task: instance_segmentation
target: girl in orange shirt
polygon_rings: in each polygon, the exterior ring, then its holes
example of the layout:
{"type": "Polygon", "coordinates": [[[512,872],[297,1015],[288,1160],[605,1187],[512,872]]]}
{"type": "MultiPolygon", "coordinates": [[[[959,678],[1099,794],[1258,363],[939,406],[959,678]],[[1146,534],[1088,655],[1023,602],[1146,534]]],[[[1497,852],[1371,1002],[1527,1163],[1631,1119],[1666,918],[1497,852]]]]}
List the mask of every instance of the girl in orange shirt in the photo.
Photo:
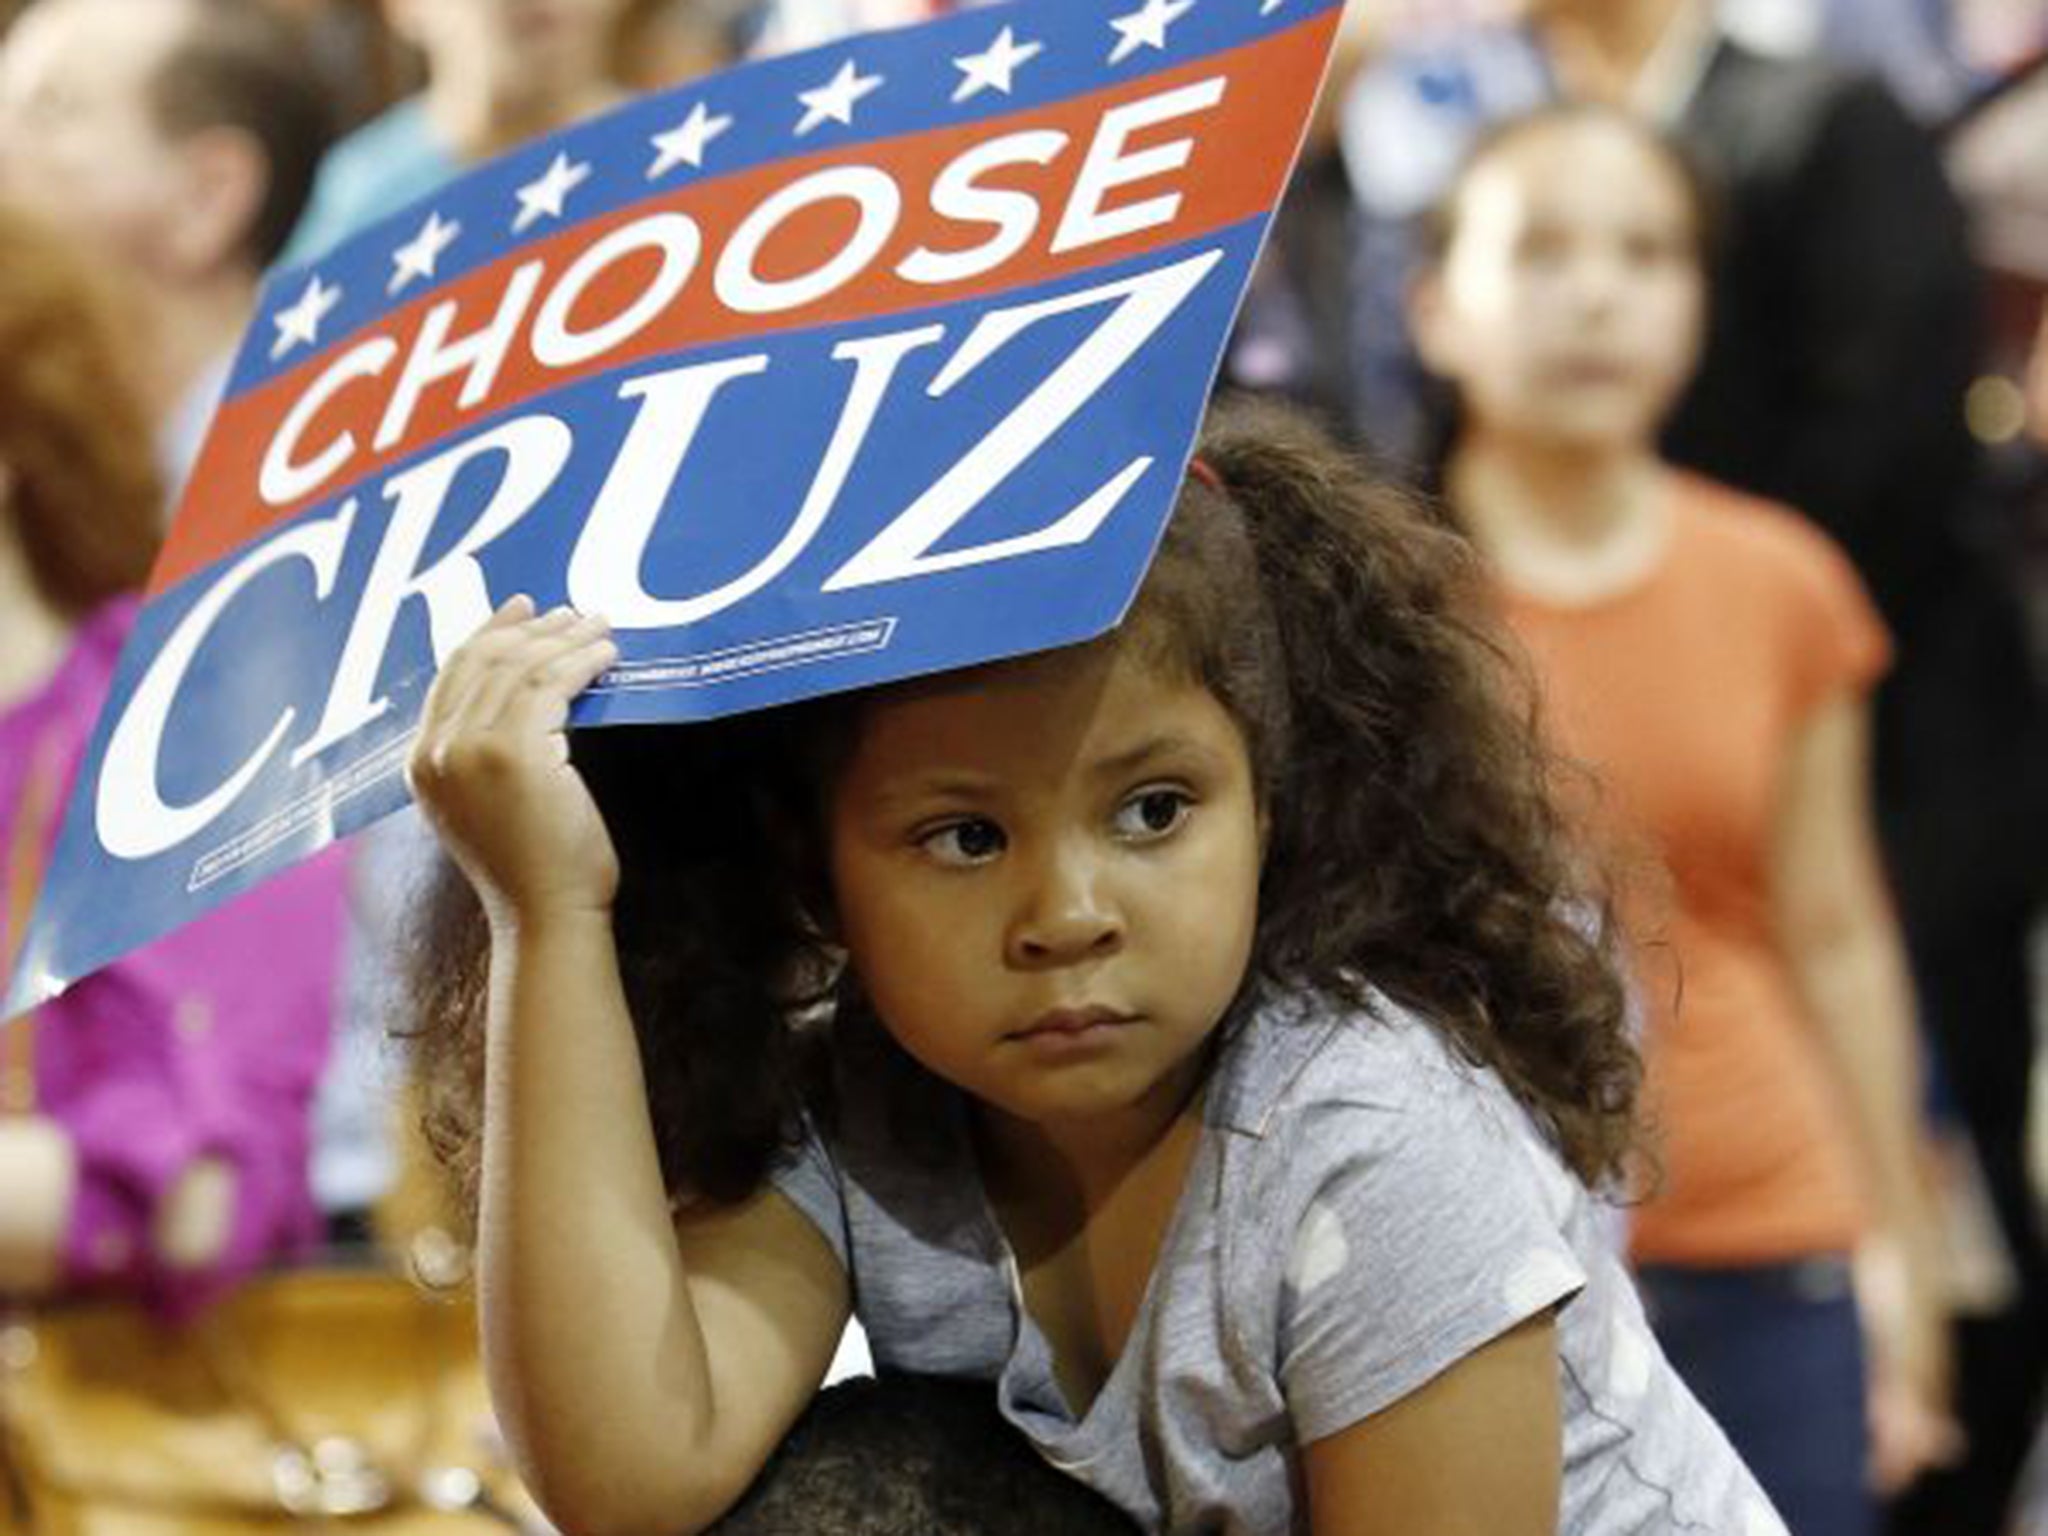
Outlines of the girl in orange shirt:
{"type": "Polygon", "coordinates": [[[1793,513],[1675,471],[1658,457],[1655,434],[1697,360],[1704,309],[1705,202],[1686,163],[1649,129],[1607,108],[1565,105],[1509,123],[1478,147],[1441,208],[1412,316],[1425,361],[1456,390],[1458,419],[1445,466],[1446,497],[1494,571],[1507,617],[1534,657],[1556,741],[1600,776],[1599,837],[1654,846],[1670,874],[1669,913],[1637,927],[1646,958],[1668,952],[1678,968],[1646,967],[1648,1106],[1662,1134],[1659,1163],[1632,1236],[1640,1281],[1664,1346],[1801,1536],[1851,1536],[1872,1529],[1869,1478],[1894,1486],[1951,1450],[1944,1319],[1935,1299],[1933,1223],[1917,1164],[1917,1073],[1908,982],[1866,808],[1866,704],[1888,642],[1849,565],[1817,530],[1793,513]],[[1864,1258],[1860,1336],[1851,1254],[1864,1258]]]}

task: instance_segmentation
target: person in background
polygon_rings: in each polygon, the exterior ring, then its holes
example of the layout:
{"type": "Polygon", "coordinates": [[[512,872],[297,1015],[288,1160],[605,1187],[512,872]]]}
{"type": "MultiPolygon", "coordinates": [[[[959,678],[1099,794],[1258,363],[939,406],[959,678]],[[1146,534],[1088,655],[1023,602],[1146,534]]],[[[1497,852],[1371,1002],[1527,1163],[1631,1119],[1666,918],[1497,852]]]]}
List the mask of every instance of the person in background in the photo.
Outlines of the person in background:
{"type": "Polygon", "coordinates": [[[134,291],[132,323],[140,333],[146,395],[164,480],[176,500],[254,308],[261,279],[298,217],[330,134],[322,81],[299,29],[264,0],[36,0],[0,46],[0,190],[75,236],[81,259],[108,257],[134,291]]]}
{"type": "Polygon", "coordinates": [[[2048,862],[2048,792],[2023,628],[2003,570],[1975,532],[1981,459],[1968,431],[1963,405],[1982,358],[1981,292],[1964,211],[1944,172],[1939,143],[1876,76],[1823,57],[1774,55],[1737,28],[1736,8],[1710,0],[1528,0],[1515,21],[1424,26],[1358,74],[1344,101],[1343,150],[1357,204],[1351,280],[1351,385],[1357,431],[1382,453],[1420,467],[1436,458],[1429,405],[1403,306],[1418,254],[1419,222],[1476,136],[1513,114],[1557,100],[1606,100],[1675,135],[1707,173],[1713,188],[1712,294],[1699,369],[1676,401],[1659,437],[1669,461],[1796,510],[1828,532],[1847,554],[1890,631],[1897,657],[1872,700],[1875,818],[1912,965],[1921,1038],[1933,1055],[1935,1086],[1984,1182],[2016,1280],[2009,1305],[1956,1320],[1957,1402],[1970,1442],[1956,1467],[1933,1469],[1897,1508],[1898,1536],[1984,1529],[1995,1523],[2026,1447],[2024,1428],[2048,1379],[2048,1244],[2024,1158],[2037,1027],[2027,943],[2048,862]]]}
{"type": "MultiPolygon", "coordinates": [[[[187,1318],[255,1267],[308,1246],[320,1231],[307,1180],[308,1107],[326,1049],[342,915],[342,868],[324,855],[81,980],[33,1013],[0,1026],[0,1299],[105,1291],[137,1298],[167,1319],[187,1318]]],[[[0,206],[0,846],[6,854],[7,909],[0,923],[0,956],[18,953],[32,898],[158,540],[160,500],[146,411],[125,368],[115,326],[71,243],[21,212],[0,206]]]]}
{"type": "Polygon", "coordinates": [[[1532,655],[1556,746],[1600,775],[1603,798],[1587,835],[1612,855],[1646,844],[1670,873],[1669,913],[1634,912],[1650,1019],[1646,1034],[1649,1111],[1660,1132],[1658,1176],[1634,1216],[1632,1245],[1651,1321],[1680,1372],[1726,1429],[1799,1536],[1861,1536],[1874,1529],[1873,1482],[1892,1489],[1954,1452],[1939,1242],[1923,1169],[1918,1067],[1905,962],[1874,840],[1867,798],[1868,699],[1890,649],[1878,616],[1839,549],[1794,513],[1668,466],[1656,451],[1657,431],[1695,363],[1706,309],[1705,201],[1689,165],[1651,130],[1612,108],[1564,105],[1508,122],[1478,144],[1429,225],[1412,317],[1423,357],[1457,397],[1443,484],[1448,508],[1487,559],[1507,618],[1532,655]],[[1861,1324],[1852,1260],[1865,1263],[1861,1324]]]}
{"type": "Polygon", "coordinates": [[[1714,296],[1699,369],[1675,404],[1662,441],[1674,461],[1801,509],[1843,542],[1895,628],[1935,528],[1969,475],[1969,446],[1961,411],[1978,344],[1977,293],[1961,207],[1947,183],[1932,134],[1914,122],[1880,80],[1817,58],[1770,55],[1738,36],[1713,0],[1529,0],[1514,23],[1422,29],[1355,75],[1342,106],[1342,145],[1360,216],[1353,280],[1359,291],[1352,351],[1362,437],[1391,458],[1425,460],[1428,404],[1404,309],[1420,224],[1472,143],[1491,124],[1556,100],[1592,100],[1619,106],[1676,135],[1717,185],[1714,296]]]}
{"type": "Polygon", "coordinates": [[[428,194],[464,169],[541,134],[564,127],[624,99],[617,54],[630,0],[538,0],[514,5],[492,0],[385,0],[392,30],[421,51],[426,63],[426,85],[336,143],[319,168],[310,203],[283,254],[288,263],[308,262],[372,221],[428,194]]]}

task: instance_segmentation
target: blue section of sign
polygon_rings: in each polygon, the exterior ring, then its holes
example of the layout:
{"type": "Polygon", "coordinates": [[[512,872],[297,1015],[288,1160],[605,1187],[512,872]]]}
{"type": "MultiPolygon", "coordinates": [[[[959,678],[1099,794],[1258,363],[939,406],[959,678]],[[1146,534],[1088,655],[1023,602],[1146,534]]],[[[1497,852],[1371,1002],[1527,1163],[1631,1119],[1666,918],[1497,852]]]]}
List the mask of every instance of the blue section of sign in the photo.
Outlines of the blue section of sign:
{"type": "Polygon", "coordinates": [[[621,664],[574,709],[583,725],[704,718],[1078,641],[1107,630],[1122,615],[1165,522],[1226,330],[1264,229],[1262,218],[1181,247],[993,299],[713,348],[595,376],[479,424],[316,507],[165,594],[141,613],[88,758],[16,981],[25,1001],[122,953],[403,804],[402,761],[435,667],[429,595],[403,596],[385,628],[364,617],[375,568],[398,539],[407,495],[445,478],[429,535],[383,585],[426,579],[473,620],[517,591],[545,606],[574,599],[579,546],[655,618],[739,594],[685,625],[620,623],[621,664]],[[206,623],[164,718],[149,796],[174,809],[198,805],[257,762],[231,809],[154,857],[116,858],[100,846],[92,817],[115,723],[199,622],[206,623]],[[623,541],[595,521],[635,434],[680,453],[670,474],[615,500],[644,519],[642,535],[623,541]],[[911,519],[979,456],[1002,470],[950,523],[906,539],[911,519]],[[448,561],[516,481],[545,467],[550,477],[513,523],[467,556],[448,561]],[[338,705],[353,633],[355,646],[374,659],[353,713],[338,705]],[[359,722],[335,745],[300,756],[337,714],[359,722]],[[852,452],[827,503],[835,441],[852,452]],[[1030,548],[1064,520],[1075,543],[1030,548]],[[694,443],[674,412],[702,401],[694,443]],[[481,581],[466,605],[454,599],[468,570],[481,581]],[[1093,500],[1105,509],[1098,523],[1070,516],[1093,500]],[[902,551],[894,566],[879,558],[893,532],[902,551]],[[879,579],[848,583],[865,557],[879,579]],[[733,439],[759,444],[758,452],[718,452],[733,439]]]}
{"type": "MultiPolygon", "coordinates": [[[[770,61],[649,98],[485,167],[268,287],[172,540],[161,582],[138,616],[74,791],[0,1017],[11,1015],[405,803],[403,764],[436,667],[513,593],[606,615],[621,659],[572,709],[576,725],[700,720],[1077,642],[1114,626],[1135,594],[1173,503],[1221,351],[1312,98],[1336,0],[1020,0],[770,61]],[[708,293],[659,283],[697,258],[597,243],[610,217],[692,183],[753,171],[728,204],[782,215],[818,155],[861,147],[838,187],[910,252],[864,289],[855,271],[878,245],[794,279],[772,259],[708,293]],[[501,259],[545,237],[562,272],[591,250],[599,257],[540,301],[520,353],[509,346],[543,268],[501,259]],[[351,346],[350,335],[468,275],[461,302],[351,346]],[[997,130],[935,142],[917,136],[1036,109],[1038,128],[980,159],[997,130]],[[833,305],[783,298],[813,279],[833,305]],[[1230,51],[1228,66],[1153,79],[1230,51]],[[434,332],[464,306],[461,340],[434,332]],[[656,314],[705,324],[656,330],[656,314]]],[[[697,226],[675,214],[643,220],[627,238],[698,239],[697,226]]]]}

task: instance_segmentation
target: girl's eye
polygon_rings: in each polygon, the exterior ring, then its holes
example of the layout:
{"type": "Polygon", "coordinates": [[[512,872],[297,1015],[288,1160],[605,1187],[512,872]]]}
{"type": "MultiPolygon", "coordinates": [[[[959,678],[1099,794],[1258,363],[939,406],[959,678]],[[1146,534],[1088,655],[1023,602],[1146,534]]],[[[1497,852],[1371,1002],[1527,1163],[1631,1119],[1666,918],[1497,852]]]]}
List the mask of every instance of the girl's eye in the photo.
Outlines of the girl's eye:
{"type": "Polygon", "coordinates": [[[1566,241],[1559,233],[1549,230],[1535,230],[1524,235],[1517,248],[1516,255],[1524,266],[1539,269],[1552,267],[1561,261],[1565,255],[1566,241]]]}
{"type": "Polygon", "coordinates": [[[1007,843],[1006,836],[1000,827],[986,818],[969,818],[947,824],[923,835],[917,840],[925,852],[942,865],[963,867],[985,863],[1003,851],[1007,843]]]}
{"type": "Polygon", "coordinates": [[[1627,236],[1624,242],[1624,254],[1630,263],[1637,266],[1647,266],[1663,260],[1676,252],[1677,242],[1656,232],[1636,231],[1627,236]]]}
{"type": "Polygon", "coordinates": [[[1165,837],[1179,828],[1192,809],[1192,798],[1180,789],[1158,788],[1141,791],[1124,802],[1117,810],[1114,820],[1115,830],[1121,836],[1132,841],[1150,841],[1165,837]]]}

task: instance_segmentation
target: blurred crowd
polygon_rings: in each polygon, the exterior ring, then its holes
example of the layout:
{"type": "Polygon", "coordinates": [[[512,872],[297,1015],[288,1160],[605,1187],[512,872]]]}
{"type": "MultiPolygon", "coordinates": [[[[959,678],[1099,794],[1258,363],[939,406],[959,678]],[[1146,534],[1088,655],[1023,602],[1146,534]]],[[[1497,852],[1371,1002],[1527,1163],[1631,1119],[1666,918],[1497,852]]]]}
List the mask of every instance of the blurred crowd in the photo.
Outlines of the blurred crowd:
{"type": "MultiPolygon", "coordinates": [[[[1351,0],[1324,101],[1222,366],[1226,383],[1303,401],[1472,534],[1555,710],[1559,734],[1672,866],[1640,978],[1650,1031],[1685,1026],[1720,1043],[1659,1072],[1670,1198],[1643,1210],[1631,1237],[1665,1344],[1791,1513],[1828,1457],[1852,1467],[1871,1525],[1816,1513],[1798,1532],[2048,1533],[2048,1267],[2041,1098],[2048,794],[2048,0],[1351,0]],[[1807,720],[1804,701],[1841,695],[1853,708],[1807,720]],[[1685,541],[1748,529],[1752,550],[1685,541]]],[[[146,572],[268,271],[323,250],[478,162],[617,102],[747,57],[951,9],[950,0],[17,0],[0,6],[0,812],[9,955],[146,572]]],[[[400,1245],[426,1223],[389,1023],[405,904],[425,839],[405,816],[106,970],[0,1035],[0,1300],[118,1293],[176,1327],[250,1272],[334,1245],[400,1245]]]]}

